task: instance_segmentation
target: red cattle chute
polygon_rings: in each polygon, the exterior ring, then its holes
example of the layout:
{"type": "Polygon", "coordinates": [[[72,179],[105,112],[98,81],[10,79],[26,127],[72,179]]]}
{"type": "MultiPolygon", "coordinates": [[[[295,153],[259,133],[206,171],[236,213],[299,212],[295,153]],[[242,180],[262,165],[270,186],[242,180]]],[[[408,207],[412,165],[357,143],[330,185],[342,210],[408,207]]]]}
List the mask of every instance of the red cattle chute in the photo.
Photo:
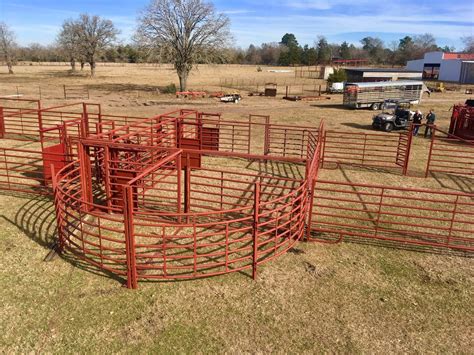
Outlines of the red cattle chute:
{"type": "Polygon", "coordinates": [[[464,104],[465,105],[458,104],[460,105],[454,105],[449,129],[449,133],[460,138],[468,140],[474,140],[474,107],[464,104]]]}

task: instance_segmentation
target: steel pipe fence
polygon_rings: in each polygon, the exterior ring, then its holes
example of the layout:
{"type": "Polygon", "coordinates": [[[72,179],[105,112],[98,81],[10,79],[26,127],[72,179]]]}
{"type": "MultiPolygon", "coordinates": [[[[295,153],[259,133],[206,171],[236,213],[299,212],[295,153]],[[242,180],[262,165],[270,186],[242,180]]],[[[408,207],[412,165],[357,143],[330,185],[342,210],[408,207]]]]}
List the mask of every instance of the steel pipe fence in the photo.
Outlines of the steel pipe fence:
{"type": "Polygon", "coordinates": [[[310,134],[313,138],[318,136],[318,130],[315,128],[300,126],[294,126],[276,125],[268,124],[265,128],[265,141],[264,154],[268,155],[288,157],[294,157],[303,158],[305,157],[310,138],[310,134]]]}
{"type": "Polygon", "coordinates": [[[474,140],[466,140],[433,127],[429,155],[425,176],[427,177],[433,173],[443,173],[459,175],[474,175],[474,140]]]}
{"type": "Polygon", "coordinates": [[[456,249],[470,251],[474,251],[474,194],[449,192],[445,191],[422,189],[399,188],[388,186],[317,180],[314,190],[310,240],[317,241],[339,241],[347,237],[353,237],[357,239],[368,240],[372,239],[407,244],[456,249]]]}
{"type": "MultiPolygon", "coordinates": [[[[134,288],[138,279],[178,279],[203,277],[249,269],[256,273],[256,266],[283,253],[304,235],[306,217],[309,206],[309,189],[305,180],[290,179],[209,169],[198,169],[186,177],[191,188],[183,197],[172,188],[155,184],[179,172],[167,186],[179,184],[181,171],[172,166],[158,163],[123,186],[123,206],[111,208],[114,215],[100,212],[103,206],[84,200],[80,165],[73,163],[59,172],[55,184],[59,230],[62,246],[97,266],[123,276],[124,259],[127,265],[127,285],[134,288]],[[205,208],[217,195],[222,199],[213,206],[205,208]],[[171,201],[170,194],[179,200],[177,204],[162,205],[171,201]],[[166,195],[159,196],[160,203],[156,198],[156,192],[166,195]],[[181,205],[189,211],[181,213],[181,205]],[[115,217],[121,213],[123,219],[115,217]]],[[[181,162],[179,157],[175,164],[181,162]]]]}
{"type": "MultiPolygon", "coordinates": [[[[397,169],[406,175],[411,143],[411,134],[367,134],[326,131],[322,120],[319,127],[273,125],[267,116],[249,116],[248,120],[224,119],[220,114],[204,113],[193,110],[177,110],[149,118],[104,115],[98,105],[73,104],[60,107],[28,109],[21,112],[10,109],[2,121],[11,123],[10,134],[16,126],[19,134],[28,139],[27,131],[16,120],[31,116],[38,126],[41,150],[7,148],[0,152],[0,189],[50,194],[49,181],[53,185],[58,231],[58,250],[67,250],[88,263],[124,279],[128,287],[136,288],[140,280],[190,279],[247,270],[256,278],[258,266],[284,253],[300,240],[321,241],[339,241],[346,237],[361,240],[380,240],[395,243],[472,251],[474,195],[470,194],[324,181],[317,176],[324,163],[349,164],[397,169]],[[202,166],[202,155],[215,159],[236,157],[264,162],[276,161],[299,164],[304,173],[296,178],[202,166]],[[263,146],[253,144],[256,137],[263,137],[263,146]]],[[[435,132],[428,166],[435,167],[441,159],[438,154],[453,154],[435,132]]],[[[462,167],[465,160],[449,155],[450,162],[462,167]]],[[[462,141],[460,152],[471,143],[462,141]]]]}
{"type": "Polygon", "coordinates": [[[3,190],[36,194],[51,194],[51,174],[44,174],[46,164],[48,164],[47,168],[50,169],[49,163],[61,167],[68,163],[68,158],[65,154],[52,151],[46,153],[38,149],[1,148],[0,149],[0,189],[3,190]]]}
{"type": "Polygon", "coordinates": [[[407,173],[411,147],[412,138],[412,134],[408,132],[393,134],[362,133],[337,131],[327,130],[324,135],[323,156],[323,164],[334,164],[339,165],[343,164],[385,168],[399,170],[403,174],[407,173]]]}

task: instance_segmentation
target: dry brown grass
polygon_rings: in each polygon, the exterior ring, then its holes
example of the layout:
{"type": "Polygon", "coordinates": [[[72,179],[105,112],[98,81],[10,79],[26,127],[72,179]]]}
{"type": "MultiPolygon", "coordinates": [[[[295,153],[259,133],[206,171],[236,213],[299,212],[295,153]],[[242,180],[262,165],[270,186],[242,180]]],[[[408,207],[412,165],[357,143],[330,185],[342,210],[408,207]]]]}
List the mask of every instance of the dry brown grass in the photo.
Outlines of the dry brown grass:
{"type": "MultiPolygon", "coordinates": [[[[27,198],[0,193],[0,248],[3,252],[0,262],[0,314],[0,352],[11,352],[219,352],[472,352],[474,315],[472,305],[474,287],[473,260],[445,253],[441,255],[349,243],[334,245],[300,243],[296,250],[258,269],[258,280],[252,281],[248,275],[236,274],[188,282],[140,283],[138,291],[130,291],[120,287],[117,281],[67,257],[47,263],[42,262],[54,235],[54,214],[49,200],[27,198]]],[[[206,111],[221,111],[228,117],[245,117],[248,113],[269,114],[274,122],[317,126],[323,117],[329,128],[368,132],[372,112],[340,109],[341,97],[334,95],[329,102],[289,102],[276,98],[247,97],[238,105],[218,103],[215,99],[186,100],[169,95],[158,95],[154,89],[176,81],[175,73],[167,68],[133,67],[99,67],[97,79],[67,75],[67,67],[24,66],[16,68],[17,75],[9,76],[0,71],[0,94],[15,94],[17,85],[31,89],[41,83],[45,105],[61,104],[62,84],[86,84],[91,86],[91,101],[101,102],[106,113],[147,116],[180,107],[196,108],[206,111]]],[[[435,179],[408,178],[380,171],[344,167],[336,170],[322,170],[322,177],[344,181],[377,183],[398,186],[441,188],[473,192],[472,178],[440,176],[435,179]]],[[[219,77],[261,78],[265,81],[277,75],[291,79],[292,74],[258,73],[255,67],[223,66],[201,66],[190,78],[190,87],[197,89],[219,90],[219,77]]],[[[449,121],[451,104],[466,99],[462,91],[434,94],[420,105],[423,111],[435,107],[440,127],[446,128],[449,121]]],[[[411,173],[418,175],[423,170],[427,154],[427,140],[416,138],[411,173]]],[[[226,161],[226,166],[241,166],[240,162],[226,161]]]]}

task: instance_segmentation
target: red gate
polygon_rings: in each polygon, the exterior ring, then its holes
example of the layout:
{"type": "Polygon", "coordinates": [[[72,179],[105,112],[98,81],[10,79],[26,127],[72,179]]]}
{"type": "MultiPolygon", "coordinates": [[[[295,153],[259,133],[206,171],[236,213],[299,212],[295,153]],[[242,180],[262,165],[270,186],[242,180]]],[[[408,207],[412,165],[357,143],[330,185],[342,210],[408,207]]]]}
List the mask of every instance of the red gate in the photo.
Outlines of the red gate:
{"type": "Polygon", "coordinates": [[[327,165],[329,163],[339,165],[343,164],[376,167],[392,169],[400,169],[402,174],[406,174],[408,166],[409,159],[412,140],[412,136],[410,132],[405,132],[397,134],[364,133],[333,131],[326,131],[324,136],[323,163],[327,165]]]}
{"type": "Polygon", "coordinates": [[[360,241],[379,240],[394,243],[398,246],[403,246],[407,244],[449,248],[470,251],[474,251],[474,194],[435,190],[392,187],[331,181],[317,180],[314,193],[311,221],[311,235],[309,240],[331,242],[340,241],[344,238],[352,238],[360,241]]]}
{"type": "Polygon", "coordinates": [[[42,153],[43,166],[43,170],[44,180],[45,184],[49,184],[51,182],[52,176],[51,170],[51,166],[54,166],[54,171],[58,171],[64,167],[67,163],[66,156],[66,145],[63,143],[58,144],[43,148],[42,153]]]}
{"type": "Polygon", "coordinates": [[[433,131],[429,155],[425,176],[427,177],[432,173],[438,172],[443,173],[463,175],[474,175],[474,141],[470,140],[466,140],[433,127],[433,131]]]}

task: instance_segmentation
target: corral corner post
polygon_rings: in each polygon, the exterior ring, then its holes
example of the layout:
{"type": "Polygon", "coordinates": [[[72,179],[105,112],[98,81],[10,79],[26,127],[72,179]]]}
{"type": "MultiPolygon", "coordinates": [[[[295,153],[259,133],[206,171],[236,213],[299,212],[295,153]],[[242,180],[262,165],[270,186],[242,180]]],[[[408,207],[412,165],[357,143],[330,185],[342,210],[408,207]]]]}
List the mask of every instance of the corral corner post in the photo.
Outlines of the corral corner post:
{"type": "Polygon", "coordinates": [[[83,108],[82,119],[83,117],[82,124],[82,132],[81,132],[84,138],[86,138],[88,137],[90,132],[89,129],[89,118],[87,105],[88,104],[84,103],[82,104],[83,108]]]}
{"type": "Polygon", "coordinates": [[[259,222],[258,224],[260,209],[260,191],[261,187],[258,181],[255,185],[254,192],[254,209],[252,237],[252,244],[253,248],[252,255],[252,277],[255,281],[257,275],[258,253],[258,230],[259,222]]]}
{"type": "Polygon", "coordinates": [[[126,284],[127,288],[136,289],[138,288],[137,279],[137,275],[135,245],[134,231],[133,214],[133,207],[134,203],[133,198],[133,191],[131,186],[123,186],[124,206],[123,216],[124,220],[125,242],[126,255],[127,271],[127,282],[126,284]]]}

